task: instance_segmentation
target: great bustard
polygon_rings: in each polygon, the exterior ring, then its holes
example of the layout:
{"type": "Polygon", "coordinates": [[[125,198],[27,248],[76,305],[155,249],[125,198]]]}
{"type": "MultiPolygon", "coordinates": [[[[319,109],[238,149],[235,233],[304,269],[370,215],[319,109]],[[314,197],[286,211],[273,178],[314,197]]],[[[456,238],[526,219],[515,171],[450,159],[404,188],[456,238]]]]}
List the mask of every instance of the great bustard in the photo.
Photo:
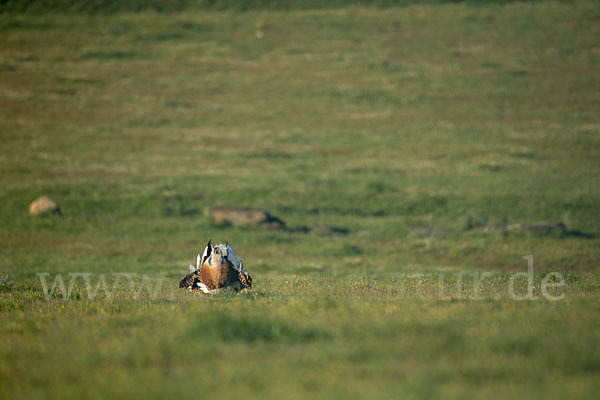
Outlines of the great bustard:
{"type": "Polygon", "coordinates": [[[242,261],[238,259],[229,243],[225,244],[217,244],[211,247],[211,241],[209,241],[202,255],[198,254],[196,264],[196,266],[190,265],[188,269],[188,274],[180,281],[180,287],[202,292],[208,294],[214,293],[227,288],[233,289],[237,291],[241,291],[252,288],[252,279],[245,269],[242,261]]]}

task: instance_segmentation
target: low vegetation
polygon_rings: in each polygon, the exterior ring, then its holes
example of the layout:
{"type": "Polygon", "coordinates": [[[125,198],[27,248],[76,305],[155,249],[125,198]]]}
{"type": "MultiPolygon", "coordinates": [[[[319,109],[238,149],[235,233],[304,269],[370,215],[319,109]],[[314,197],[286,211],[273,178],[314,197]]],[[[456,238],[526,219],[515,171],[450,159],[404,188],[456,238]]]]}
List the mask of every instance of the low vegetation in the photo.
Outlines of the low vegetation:
{"type": "Polygon", "coordinates": [[[600,8],[596,1],[424,4],[379,8],[367,4],[321,9],[270,10],[260,7],[243,12],[187,7],[163,14],[154,9],[57,13],[46,9],[9,9],[10,2],[0,2],[0,289],[0,398],[161,398],[209,393],[218,397],[283,398],[596,398],[599,372],[600,152],[600,8]],[[255,290],[240,294],[226,293],[207,298],[177,289],[178,281],[209,239],[231,242],[253,278],[255,290]],[[209,210],[226,206],[262,209],[286,222],[283,230],[212,222],[209,210]],[[29,205],[42,195],[55,201],[61,212],[29,215],[29,205]],[[532,281],[513,273],[526,273],[530,262],[532,281]],[[55,280],[62,277],[66,293],[55,280]]]}

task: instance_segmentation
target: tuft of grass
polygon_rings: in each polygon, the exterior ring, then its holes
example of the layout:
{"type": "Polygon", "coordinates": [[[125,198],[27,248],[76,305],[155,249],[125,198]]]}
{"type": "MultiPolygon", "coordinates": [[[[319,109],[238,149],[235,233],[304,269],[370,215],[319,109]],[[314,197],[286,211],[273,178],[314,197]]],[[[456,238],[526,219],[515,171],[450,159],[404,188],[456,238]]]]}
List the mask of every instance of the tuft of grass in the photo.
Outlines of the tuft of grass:
{"type": "Polygon", "coordinates": [[[198,318],[196,325],[192,326],[187,334],[186,340],[194,340],[198,338],[204,338],[201,340],[217,340],[225,342],[243,342],[252,343],[256,342],[269,343],[295,343],[312,342],[326,339],[330,336],[326,330],[315,328],[302,328],[289,323],[259,315],[241,316],[233,314],[218,314],[208,316],[208,318],[198,318]]]}

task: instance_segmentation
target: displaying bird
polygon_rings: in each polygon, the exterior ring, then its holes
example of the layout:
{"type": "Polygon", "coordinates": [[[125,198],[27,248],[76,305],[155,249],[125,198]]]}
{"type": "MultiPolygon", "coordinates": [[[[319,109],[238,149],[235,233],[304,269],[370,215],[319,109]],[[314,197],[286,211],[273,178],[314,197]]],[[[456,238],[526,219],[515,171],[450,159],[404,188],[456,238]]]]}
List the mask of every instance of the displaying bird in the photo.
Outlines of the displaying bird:
{"type": "Polygon", "coordinates": [[[180,287],[207,294],[211,294],[229,288],[239,292],[248,289],[252,289],[252,279],[245,269],[242,261],[238,259],[229,243],[212,245],[210,240],[202,255],[198,254],[196,262],[196,266],[190,265],[188,269],[188,273],[180,282],[180,287]]]}

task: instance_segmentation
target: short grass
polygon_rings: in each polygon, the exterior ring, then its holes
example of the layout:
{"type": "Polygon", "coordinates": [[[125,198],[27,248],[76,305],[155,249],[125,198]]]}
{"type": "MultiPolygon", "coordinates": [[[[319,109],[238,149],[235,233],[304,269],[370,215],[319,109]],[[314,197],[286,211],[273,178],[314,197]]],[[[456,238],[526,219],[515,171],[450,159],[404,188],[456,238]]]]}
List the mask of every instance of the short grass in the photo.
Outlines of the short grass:
{"type": "MultiPolygon", "coordinates": [[[[600,8],[596,1],[473,4],[417,5],[380,10],[354,7],[325,10],[152,13],[102,15],[0,14],[0,378],[1,398],[134,398],[197,397],[204,390],[221,397],[282,398],[392,398],[595,398],[600,367],[599,331],[600,193],[600,8]],[[256,290],[242,295],[225,294],[206,299],[177,290],[176,284],[208,239],[231,242],[255,280],[256,290]],[[346,229],[348,234],[320,235],[211,225],[204,211],[218,205],[263,207],[293,227],[322,223],[346,229]],[[123,281],[111,292],[90,298],[79,280],[68,300],[56,293],[47,301],[37,273],[48,273],[48,285],[57,274],[90,273],[94,286],[103,273],[111,286],[116,273],[134,273],[156,290],[133,295],[123,281]],[[562,220],[569,230],[560,234],[484,233],[477,229],[538,220],[562,220]],[[512,301],[507,293],[511,273],[527,270],[526,255],[534,255],[536,301],[512,301]],[[28,204],[39,195],[49,195],[61,205],[62,216],[27,216],[28,204]],[[565,299],[550,302],[541,295],[541,280],[549,270],[564,274],[565,286],[553,289],[565,299]],[[489,272],[479,301],[471,274],[489,272]],[[457,274],[464,274],[464,290],[457,289],[457,274]]],[[[527,292],[521,281],[516,292],[527,292]]]]}

